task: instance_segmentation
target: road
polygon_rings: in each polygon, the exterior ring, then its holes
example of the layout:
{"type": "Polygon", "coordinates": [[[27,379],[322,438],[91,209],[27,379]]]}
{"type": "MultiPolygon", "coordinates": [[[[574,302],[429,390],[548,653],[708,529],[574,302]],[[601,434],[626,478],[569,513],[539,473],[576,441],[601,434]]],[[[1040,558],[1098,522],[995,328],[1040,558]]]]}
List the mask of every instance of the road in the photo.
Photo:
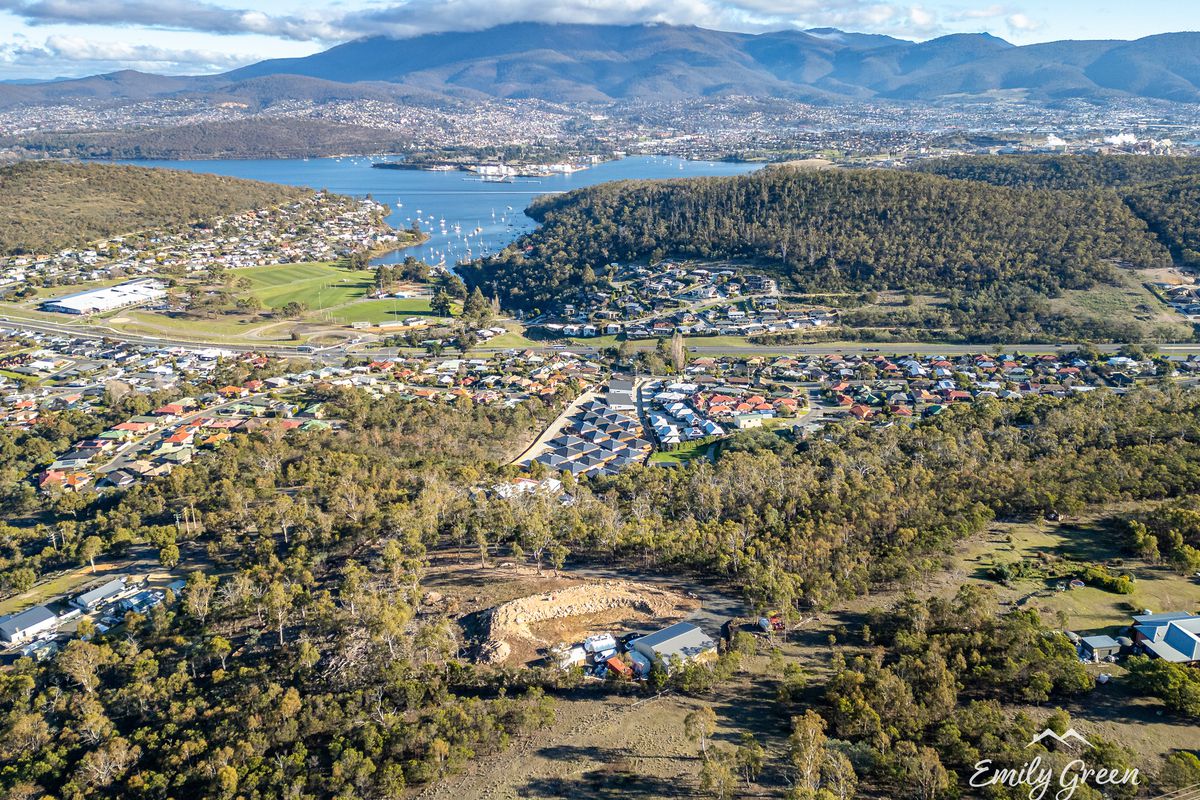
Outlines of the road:
{"type": "Polygon", "coordinates": [[[582,393],[565,408],[535,440],[535,441],[518,456],[508,463],[513,464],[522,464],[541,454],[544,450],[547,442],[556,437],[566,423],[582,405],[597,397],[597,391],[589,390],[582,393]]]}
{"type": "Polygon", "coordinates": [[[95,470],[102,475],[123,468],[136,459],[130,457],[150,451],[164,438],[182,426],[200,418],[212,416],[224,409],[264,395],[259,393],[229,400],[216,405],[199,409],[182,416],[170,423],[159,428],[120,448],[106,464],[95,470]]]}
{"type": "MultiPolygon", "coordinates": [[[[282,357],[306,359],[329,363],[341,363],[348,354],[378,357],[410,357],[423,351],[413,348],[380,348],[367,350],[361,346],[340,345],[321,349],[315,353],[301,352],[300,346],[237,344],[179,339],[92,328],[64,322],[33,321],[0,314],[0,322],[7,326],[43,333],[89,339],[118,341],[132,344],[193,350],[216,349],[239,353],[258,353],[282,357]]],[[[972,354],[986,352],[1056,353],[1074,349],[1077,345],[991,343],[953,344],[910,342],[886,343],[829,342],[817,344],[762,345],[720,345],[688,344],[689,352],[696,355],[789,355],[804,354],[819,355],[834,354],[939,355],[972,354]]],[[[519,348],[479,346],[470,349],[473,354],[486,354],[526,348],[538,352],[571,352],[590,355],[598,353],[600,348],[588,345],[567,346],[546,344],[519,348]]],[[[1200,343],[1171,343],[1155,345],[1159,353],[1174,356],[1200,355],[1200,343]]],[[[1122,346],[1118,344],[1095,345],[1099,352],[1118,352],[1122,346]]],[[[652,350],[656,345],[653,341],[631,345],[637,350],[652,350]]],[[[703,339],[692,339],[688,342],[699,342],[703,339]]]]}
{"type": "Polygon", "coordinates": [[[28,320],[0,314],[0,322],[5,326],[47,334],[94,340],[107,340],[156,347],[180,348],[192,350],[215,349],[240,353],[257,353],[280,356],[328,360],[328,354],[337,351],[337,360],[341,360],[345,354],[342,348],[333,348],[315,353],[303,353],[295,346],[229,344],[222,342],[205,342],[147,335],[93,328],[67,323],[28,320]]]}

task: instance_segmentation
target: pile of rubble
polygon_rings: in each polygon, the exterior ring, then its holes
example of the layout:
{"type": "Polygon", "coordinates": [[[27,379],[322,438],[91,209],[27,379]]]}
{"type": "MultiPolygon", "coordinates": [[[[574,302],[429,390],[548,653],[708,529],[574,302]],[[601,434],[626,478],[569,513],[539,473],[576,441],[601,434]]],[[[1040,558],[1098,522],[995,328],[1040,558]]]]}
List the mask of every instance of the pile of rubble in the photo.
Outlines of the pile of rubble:
{"type": "Polygon", "coordinates": [[[548,644],[533,634],[531,626],[548,620],[599,613],[610,610],[627,608],[657,619],[672,619],[681,617],[696,604],[681,595],[653,586],[627,581],[607,581],[572,586],[550,593],[529,596],[504,603],[490,610],[486,619],[487,636],[480,648],[480,660],[486,663],[501,663],[512,651],[508,640],[519,638],[539,644],[548,644]]]}

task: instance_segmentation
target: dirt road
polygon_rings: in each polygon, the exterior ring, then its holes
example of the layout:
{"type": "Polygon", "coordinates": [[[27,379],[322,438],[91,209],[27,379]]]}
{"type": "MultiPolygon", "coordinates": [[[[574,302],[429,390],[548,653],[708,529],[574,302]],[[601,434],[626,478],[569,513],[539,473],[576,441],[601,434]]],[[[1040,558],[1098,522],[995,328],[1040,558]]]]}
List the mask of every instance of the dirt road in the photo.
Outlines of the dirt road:
{"type": "Polygon", "coordinates": [[[575,414],[579,407],[595,398],[598,393],[594,390],[588,390],[583,393],[564,409],[537,439],[518,456],[508,463],[513,464],[525,464],[542,453],[547,442],[554,438],[570,418],[575,414]]]}

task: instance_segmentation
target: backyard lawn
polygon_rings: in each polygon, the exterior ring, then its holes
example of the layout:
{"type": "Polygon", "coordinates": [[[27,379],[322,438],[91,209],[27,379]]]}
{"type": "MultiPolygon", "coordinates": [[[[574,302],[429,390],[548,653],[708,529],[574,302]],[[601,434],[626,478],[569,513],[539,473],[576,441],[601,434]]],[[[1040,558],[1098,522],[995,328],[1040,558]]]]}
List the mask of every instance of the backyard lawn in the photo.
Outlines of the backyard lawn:
{"type": "Polygon", "coordinates": [[[707,442],[703,440],[699,440],[692,442],[684,443],[674,450],[656,452],[649,458],[650,463],[670,463],[685,464],[695,459],[703,457],[710,457],[716,448],[720,446],[720,441],[707,442]]]}

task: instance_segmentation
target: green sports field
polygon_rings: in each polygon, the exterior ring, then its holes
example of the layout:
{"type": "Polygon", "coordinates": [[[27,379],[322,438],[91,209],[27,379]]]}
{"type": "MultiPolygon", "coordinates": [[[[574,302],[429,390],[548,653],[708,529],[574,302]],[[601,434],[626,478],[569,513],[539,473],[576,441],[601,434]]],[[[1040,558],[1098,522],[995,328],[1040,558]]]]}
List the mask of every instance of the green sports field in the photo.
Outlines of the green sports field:
{"type": "Polygon", "coordinates": [[[435,317],[430,307],[430,298],[407,298],[403,299],[381,299],[363,300],[330,312],[330,319],[345,324],[357,322],[368,322],[374,324],[398,323],[409,317],[417,316],[426,317],[435,317]]]}
{"type": "Polygon", "coordinates": [[[324,263],[300,263],[248,268],[232,271],[239,278],[246,278],[252,285],[250,291],[268,307],[279,308],[293,301],[301,303],[311,310],[323,310],[353,302],[366,297],[373,287],[374,274],[373,270],[349,270],[324,263]]]}

